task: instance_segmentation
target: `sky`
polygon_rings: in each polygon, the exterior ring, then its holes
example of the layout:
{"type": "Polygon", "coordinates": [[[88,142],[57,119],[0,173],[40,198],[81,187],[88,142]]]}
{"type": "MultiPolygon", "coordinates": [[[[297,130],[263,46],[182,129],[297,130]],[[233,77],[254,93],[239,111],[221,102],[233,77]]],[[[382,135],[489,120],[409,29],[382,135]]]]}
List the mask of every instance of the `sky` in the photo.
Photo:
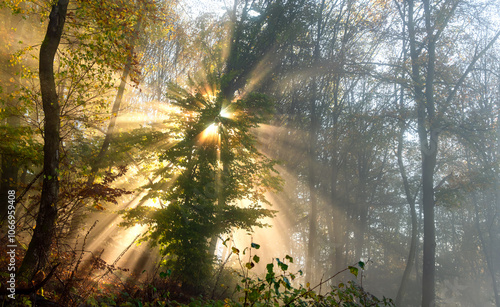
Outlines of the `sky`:
{"type": "Polygon", "coordinates": [[[221,15],[227,11],[226,8],[231,7],[232,5],[231,1],[225,0],[183,0],[185,1],[180,1],[179,6],[180,8],[179,12],[186,15],[191,19],[193,19],[200,15],[204,13],[212,13],[221,15]]]}

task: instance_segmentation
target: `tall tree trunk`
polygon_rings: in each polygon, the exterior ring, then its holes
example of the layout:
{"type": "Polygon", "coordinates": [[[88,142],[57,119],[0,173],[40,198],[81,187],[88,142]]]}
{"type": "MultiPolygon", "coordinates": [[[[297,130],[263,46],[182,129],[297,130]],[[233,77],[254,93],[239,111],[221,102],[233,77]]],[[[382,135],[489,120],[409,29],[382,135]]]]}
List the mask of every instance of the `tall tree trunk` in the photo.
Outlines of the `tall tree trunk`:
{"type": "Polygon", "coordinates": [[[309,130],[308,168],[308,183],[310,208],[309,215],[309,231],[307,252],[306,259],[306,274],[310,282],[314,282],[314,268],[315,256],[317,248],[316,246],[317,238],[317,206],[316,183],[316,149],[318,129],[318,123],[319,119],[317,115],[316,101],[317,99],[317,86],[316,77],[313,77],[312,88],[312,95],[310,103],[310,112],[311,120],[309,130]]]}
{"type": "Polygon", "coordinates": [[[332,224],[331,235],[333,238],[332,242],[334,242],[334,252],[332,256],[332,275],[343,269],[344,265],[342,261],[344,252],[344,246],[343,225],[345,224],[346,216],[346,212],[345,207],[340,199],[338,184],[338,176],[342,158],[338,155],[339,149],[339,136],[340,134],[338,124],[341,113],[341,99],[339,98],[341,74],[337,73],[334,87],[333,100],[333,109],[335,110],[332,115],[332,123],[333,129],[332,134],[333,146],[332,150],[333,156],[331,164],[332,164],[332,172],[330,190],[330,194],[332,209],[332,224]]]}
{"type": "Polygon", "coordinates": [[[87,185],[89,186],[93,184],[97,173],[102,166],[110,145],[112,140],[120,106],[122,102],[128,76],[129,76],[132,63],[132,58],[133,50],[131,50],[129,55],[127,59],[127,62],[122,73],[120,84],[113,104],[111,116],[107,131],[100,150],[97,156],[93,162],[91,168],[91,172],[88,178],[87,185]]]}
{"type": "Polygon", "coordinates": [[[309,221],[309,230],[308,243],[306,263],[306,274],[310,282],[314,282],[314,266],[315,254],[317,249],[316,245],[317,239],[317,200],[315,184],[316,180],[315,175],[316,177],[315,166],[315,150],[314,152],[315,142],[316,134],[314,131],[310,131],[311,134],[310,139],[309,161],[308,172],[308,178],[309,200],[310,204],[309,221]]]}
{"type": "Polygon", "coordinates": [[[435,306],[435,250],[436,246],[435,231],[434,193],[434,170],[436,163],[436,151],[427,155],[423,155],[422,160],[422,176],[423,198],[424,230],[423,255],[422,284],[422,306],[435,306]]]}
{"type": "Polygon", "coordinates": [[[414,4],[413,0],[408,0],[408,24],[410,44],[410,51],[413,85],[415,92],[415,100],[417,104],[417,128],[419,139],[421,158],[421,168],[423,199],[424,229],[423,258],[422,285],[422,306],[425,307],[435,306],[435,249],[436,245],[435,234],[434,199],[434,173],[438,148],[438,131],[437,122],[435,116],[434,93],[435,42],[436,37],[433,33],[431,25],[430,5],[428,0],[424,0],[424,6],[425,20],[427,35],[427,57],[425,82],[422,78],[421,74],[420,53],[417,49],[416,34],[414,19],[414,4]]]}
{"type": "MultiPolygon", "coordinates": [[[[311,87],[311,98],[309,108],[311,120],[309,128],[308,169],[308,185],[310,201],[309,224],[309,233],[307,254],[306,261],[306,274],[308,275],[309,281],[313,282],[314,276],[314,265],[317,247],[317,208],[316,173],[316,165],[317,161],[316,156],[317,138],[320,122],[320,118],[317,106],[318,94],[318,81],[316,76],[313,76],[311,87]]],[[[320,40],[322,35],[323,13],[325,5],[325,0],[323,0],[319,6],[315,47],[313,53],[313,68],[319,63],[320,57],[320,40]]]]}
{"type": "MultiPolygon", "coordinates": [[[[330,260],[330,270],[328,275],[332,276],[341,269],[340,261],[343,249],[342,238],[342,229],[341,225],[343,216],[341,213],[342,211],[339,204],[337,188],[338,174],[338,164],[337,162],[338,158],[335,153],[331,163],[332,165],[330,191],[330,220],[328,232],[330,243],[332,247],[331,253],[329,258],[330,260]]],[[[333,139],[337,141],[337,129],[334,128],[333,139]]],[[[332,151],[336,151],[335,147],[332,151]]]]}
{"type": "MultiPolygon", "coordinates": [[[[357,261],[363,258],[363,249],[368,220],[368,206],[365,199],[364,194],[356,205],[358,206],[357,214],[358,212],[358,226],[355,230],[356,234],[355,235],[355,260],[357,261]]],[[[366,187],[360,186],[364,189],[366,187]]]]}
{"type": "MultiPolygon", "coordinates": [[[[398,166],[402,178],[405,195],[410,208],[411,224],[411,229],[410,248],[406,265],[397,294],[395,302],[396,306],[402,306],[402,302],[406,293],[406,289],[408,284],[412,268],[416,262],[417,253],[418,225],[416,209],[416,199],[418,192],[412,195],[406,171],[402,157],[404,137],[407,126],[403,114],[406,112],[404,104],[404,88],[401,87],[398,98],[399,102],[400,116],[401,116],[399,124],[400,128],[400,132],[398,140],[397,155],[398,166]]],[[[403,2],[404,9],[400,10],[403,22],[402,31],[402,53],[403,63],[405,63],[407,59],[407,39],[405,30],[408,25],[406,19],[406,2],[403,2]]],[[[401,77],[404,79],[406,77],[406,73],[404,70],[401,77]]]]}
{"type": "Polygon", "coordinates": [[[306,259],[306,274],[310,282],[314,282],[314,262],[316,249],[317,233],[317,206],[316,183],[316,172],[315,168],[316,158],[316,152],[318,118],[316,114],[317,86],[316,77],[313,77],[312,88],[312,95],[310,103],[310,112],[311,120],[309,130],[308,167],[308,184],[310,208],[309,215],[309,228],[308,243],[306,259]]]}
{"type": "MultiPolygon", "coordinates": [[[[102,163],[105,158],[112,140],[117,119],[120,108],[123,98],[128,77],[129,77],[133,62],[134,48],[136,37],[132,35],[130,49],[125,51],[129,52],[126,63],[123,70],[119,87],[113,104],[111,117],[105,137],[102,145],[97,157],[96,157],[91,166],[91,172],[87,182],[87,186],[92,185],[95,179],[96,174],[103,165],[102,163]]],[[[134,28],[134,33],[139,33],[142,22],[140,18],[134,28]]]]}
{"type": "Polygon", "coordinates": [[[473,196],[475,207],[475,224],[478,234],[480,240],[481,248],[483,252],[485,258],[488,271],[490,274],[492,281],[493,293],[494,291],[495,305],[498,307],[500,307],[500,297],[498,288],[497,283],[495,271],[493,265],[494,261],[491,253],[487,244],[480,226],[479,217],[480,219],[479,213],[479,209],[477,204],[477,200],[475,196],[473,196]]]}
{"type": "Polygon", "coordinates": [[[422,157],[422,179],[423,201],[424,227],[423,258],[423,281],[422,306],[435,306],[435,251],[436,247],[435,228],[434,174],[438,149],[438,130],[435,115],[434,88],[436,37],[431,26],[431,19],[430,4],[429,0],[423,0],[427,35],[427,49],[428,55],[427,70],[425,84],[425,100],[417,101],[419,110],[418,119],[418,131],[422,157]],[[427,128],[427,121],[430,128],[427,128]]]}
{"type": "MultiPolygon", "coordinates": [[[[488,264],[488,268],[492,279],[492,283],[495,299],[496,307],[500,307],[500,296],[496,274],[497,269],[494,265],[495,261],[491,264],[492,265],[488,264]]],[[[497,180],[496,184],[497,188],[494,195],[494,204],[499,208],[500,200],[500,188],[498,188],[499,180],[498,175],[496,179],[497,180]]],[[[495,160],[499,161],[498,160],[500,157],[500,140],[497,139],[495,156],[495,160]]],[[[488,230],[490,241],[493,245],[493,239],[494,235],[491,231],[495,232],[494,228],[490,227],[488,230]]],[[[496,132],[498,137],[500,135],[500,126],[497,125],[496,132]]],[[[496,104],[498,108],[500,105],[500,101],[497,97],[497,102],[496,104]]],[[[499,122],[500,118],[500,112],[497,116],[497,123],[499,122]]],[[[484,250],[485,256],[486,254],[486,250],[484,250]]],[[[479,225],[476,226],[479,227],[479,225]]],[[[500,83],[499,86],[500,88],[500,83]]],[[[477,216],[477,211],[476,213],[477,216]]],[[[491,252],[490,255],[491,257],[491,252]]],[[[477,210],[477,206],[476,209],[477,210]]]]}
{"type": "Polygon", "coordinates": [[[412,196],[408,179],[402,158],[403,144],[403,137],[405,130],[405,123],[401,121],[401,129],[398,142],[397,155],[398,164],[403,183],[404,190],[407,201],[410,207],[411,223],[411,231],[410,248],[406,265],[395,302],[396,306],[403,306],[402,304],[410,276],[411,270],[415,262],[417,245],[418,228],[418,224],[415,203],[417,193],[413,196],[412,196]]]}
{"type": "MultiPolygon", "coordinates": [[[[475,226],[478,233],[479,240],[484,257],[486,262],[486,266],[491,278],[496,307],[500,307],[500,297],[497,280],[495,266],[496,260],[495,262],[494,252],[491,251],[490,246],[493,248],[493,238],[496,236],[492,232],[495,217],[497,218],[495,214],[486,214],[486,216],[491,216],[493,220],[487,221],[486,225],[490,225],[486,233],[488,234],[489,242],[487,242],[484,232],[481,228],[480,219],[479,201],[476,194],[472,194],[472,198],[475,210],[475,226]]],[[[492,192],[491,199],[485,201],[494,204],[493,206],[498,206],[500,199],[500,190],[497,185],[496,191],[492,192]]],[[[500,142],[497,140],[495,155],[493,159],[497,160],[499,158],[500,148],[500,142]]],[[[496,131],[498,136],[500,133],[500,127],[497,125],[496,131]]],[[[497,116],[497,123],[500,119],[500,113],[497,116]]],[[[496,104],[498,108],[500,104],[500,100],[496,104]]]]}
{"type": "Polygon", "coordinates": [[[20,281],[30,282],[34,274],[45,265],[48,259],[50,248],[52,242],[57,214],[57,203],[59,186],[58,175],[60,135],[60,107],[54,79],[54,58],[60,42],[64,26],[69,0],[59,0],[52,7],[49,17],[49,23],[45,37],[40,48],[39,61],[39,75],[44,115],[45,113],[44,134],[44,164],[43,168],[44,176],[42,190],[41,201],[33,236],[20,268],[18,276],[20,281]]]}

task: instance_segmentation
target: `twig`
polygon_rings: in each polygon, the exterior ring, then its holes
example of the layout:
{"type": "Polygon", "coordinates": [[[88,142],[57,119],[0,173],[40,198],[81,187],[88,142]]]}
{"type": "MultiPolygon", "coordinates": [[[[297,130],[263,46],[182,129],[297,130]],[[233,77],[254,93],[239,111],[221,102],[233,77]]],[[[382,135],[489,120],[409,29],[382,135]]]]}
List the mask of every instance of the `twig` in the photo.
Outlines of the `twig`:
{"type": "Polygon", "coordinates": [[[228,262],[232,256],[232,253],[229,253],[225,261],[221,264],[216,277],[216,280],[215,280],[211,295],[211,298],[214,299],[214,297],[217,286],[218,283],[222,274],[223,270],[225,266],[228,262]]]}
{"type": "Polygon", "coordinates": [[[36,176],[26,187],[23,191],[15,201],[16,204],[20,202],[24,196],[29,190],[31,187],[39,178],[43,173],[43,170],[42,169],[36,176]]]}
{"type": "MultiPolygon", "coordinates": [[[[81,263],[85,250],[86,241],[90,233],[99,221],[97,219],[87,232],[84,238],[80,255],[76,263],[75,267],[72,271],[70,276],[66,284],[65,284],[62,296],[63,301],[65,299],[69,292],[69,288],[72,286],[75,275],[78,271],[79,266],[81,263]]],[[[75,244],[75,253],[76,251],[76,242],[75,244]]]]}

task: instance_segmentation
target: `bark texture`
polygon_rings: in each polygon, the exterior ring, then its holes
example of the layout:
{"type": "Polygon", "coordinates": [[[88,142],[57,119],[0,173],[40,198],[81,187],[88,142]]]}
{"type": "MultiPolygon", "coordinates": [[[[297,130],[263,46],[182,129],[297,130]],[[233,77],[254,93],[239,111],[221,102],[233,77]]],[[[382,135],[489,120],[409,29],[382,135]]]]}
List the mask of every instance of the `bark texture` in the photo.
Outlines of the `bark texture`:
{"type": "Polygon", "coordinates": [[[46,35],[40,49],[39,64],[39,75],[45,120],[44,127],[44,175],[40,207],[33,236],[18,274],[20,281],[30,282],[32,277],[38,270],[42,269],[47,262],[54,233],[55,224],[57,217],[57,203],[59,188],[58,174],[59,162],[60,127],[60,110],[54,77],[54,58],[60,42],[65,22],[68,4],[69,0],[59,0],[52,6],[46,35]]]}

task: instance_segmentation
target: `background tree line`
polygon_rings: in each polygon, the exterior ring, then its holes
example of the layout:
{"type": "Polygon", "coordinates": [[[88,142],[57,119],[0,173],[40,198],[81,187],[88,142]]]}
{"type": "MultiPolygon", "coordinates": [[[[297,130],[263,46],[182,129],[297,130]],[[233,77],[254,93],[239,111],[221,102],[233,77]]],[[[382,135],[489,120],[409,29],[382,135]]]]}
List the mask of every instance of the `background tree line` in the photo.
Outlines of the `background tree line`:
{"type": "MultiPolygon", "coordinates": [[[[37,244],[36,229],[48,223],[52,237],[74,236],[81,214],[97,209],[138,187],[118,180],[146,177],[150,183],[142,187],[150,199],[158,199],[168,208],[149,219],[143,207],[127,213],[126,224],[150,223],[152,240],[163,246],[162,253],[177,256],[179,272],[191,266],[184,261],[192,248],[203,253],[191,262],[208,260],[218,236],[235,227],[258,225],[258,217],[271,214],[270,209],[279,209],[278,215],[286,217],[288,227],[282,235],[291,238],[287,252],[303,267],[307,281],[314,283],[361,259],[372,260],[366,271],[365,287],[376,293],[394,296],[397,305],[500,305],[497,261],[500,250],[498,187],[498,141],[499,83],[497,2],[445,1],[284,0],[280,1],[234,1],[224,14],[202,14],[188,20],[170,12],[171,2],[70,2],[53,74],[60,107],[53,115],[60,120],[59,141],[51,153],[40,154],[50,135],[43,119],[49,119],[36,78],[42,57],[28,57],[45,35],[41,28],[38,43],[20,43],[12,25],[29,25],[49,20],[52,2],[41,8],[29,2],[3,2],[2,94],[2,196],[10,189],[30,192],[19,200],[27,233],[26,242],[30,242],[32,225],[39,219],[29,246],[37,244]],[[208,225],[218,225],[217,205],[234,203],[249,192],[237,189],[235,183],[278,188],[277,182],[245,181],[254,176],[244,164],[258,156],[241,156],[238,163],[231,152],[216,154],[225,147],[198,143],[197,137],[213,120],[223,125],[222,110],[233,103],[246,118],[223,123],[242,133],[227,148],[243,152],[257,150],[280,163],[260,167],[262,173],[277,169],[284,181],[283,191],[273,196],[274,208],[257,207],[249,217],[228,212],[239,220],[208,231],[208,225]],[[161,234],[160,224],[177,220],[180,233],[184,241],[199,240],[190,247],[175,247],[176,234],[161,234]],[[58,177],[57,207],[44,206],[44,193],[58,177]],[[201,212],[215,218],[187,225],[182,222],[201,212]],[[227,193],[206,185],[220,176],[227,193]],[[199,184],[197,200],[191,201],[193,182],[199,184]],[[44,213],[55,218],[54,222],[41,220],[44,213]],[[46,169],[51,157],[53,174],[46,169]],[[187,119],[189,111],[200,116],[187,119]],[[257,143],[245,138],[255,134],[257,143]],[[172,203],[182,204],[174,213],[172,203]],[[137,170],[126,172],[122,164],[137,170]]],[[[48,263],[46,271],[58,262],[48,240],[43,242],[32,275],[48,263]]],[[[263,201],[264,190],[255,200],[263,201]]]]}

